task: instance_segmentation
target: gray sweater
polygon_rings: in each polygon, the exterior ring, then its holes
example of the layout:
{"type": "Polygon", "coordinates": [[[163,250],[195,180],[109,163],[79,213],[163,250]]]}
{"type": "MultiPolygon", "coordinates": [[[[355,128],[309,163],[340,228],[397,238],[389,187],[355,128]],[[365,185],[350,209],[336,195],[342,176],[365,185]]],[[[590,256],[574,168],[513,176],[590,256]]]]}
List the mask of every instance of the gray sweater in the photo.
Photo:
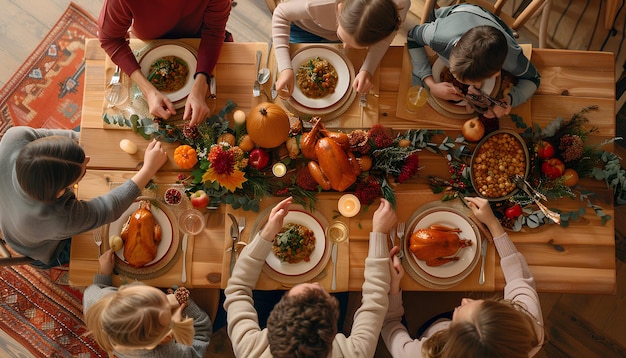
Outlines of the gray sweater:
{"type": "Polygon", "coordinates": [[[540,83],[540,76],[534,65],[525,57],[521,48],[504,23],[493,15],[474,5],[458,5],[450,7],[445,7],[435,10],[435,20],[422,25],[415,26],[408,34],[407,45],[413,67],[413,83],[416,84],[428,76],[432,76],[432,72],[424,46],[429,46],[447,65],[451,50],[462,35],[472,28],[484,25],[492,26],[502,31],[506,38],[508,45],[506,58],[502,68],[518,78],[519,82],[511,90],[510,94],[512,101],[510,106],[515,107],[524,102],[534,94],[540,83]]]}
{"type": "MultiPolygon", "coordinates": [[[[155,348],[151,350],[143,349],[134,351],[132,354],[127,353],[123,354],[119,352],[115,351],[115,355],[120,358],[135,357],[168,358],[177,357],[175,358],[203,357],[209,345],[212,332],[212,326],[210,317],[189,298],[187,306],[183,311],[183,317],[187,316],[193,319],[195,332],[193,342],[191,346],[186,346],[171,340],[167,343],[159,345],[155,348]]],[[[112,277],[109,275],[97,274],[94,277],[94,282],[85,290],[83,298],[83,306],[84,314],[96,302],[107,295],[117,291],[117,287],[112,286],[112,277]]]]}
{"type": "Polygon", "coordinates": [[[68,189],[55,203],[47,204],[31,198],[22,190],[16,178],[15,163],[20,150],[27,144],[39,138],[55,135],[67,136],[78,140],[78,132],[67,130],[33,129],[29,127],[21,126],[9,128],[0,142],[0,199],[0,229],[7,244],[19,253],[40,261],[48,263],[59,242],[81,233],[111,222],[117,219],[142,192],[132,180],[128,180],[122,185],[101,196],[88,201],[78,200],[73,191],[68,189]]]}

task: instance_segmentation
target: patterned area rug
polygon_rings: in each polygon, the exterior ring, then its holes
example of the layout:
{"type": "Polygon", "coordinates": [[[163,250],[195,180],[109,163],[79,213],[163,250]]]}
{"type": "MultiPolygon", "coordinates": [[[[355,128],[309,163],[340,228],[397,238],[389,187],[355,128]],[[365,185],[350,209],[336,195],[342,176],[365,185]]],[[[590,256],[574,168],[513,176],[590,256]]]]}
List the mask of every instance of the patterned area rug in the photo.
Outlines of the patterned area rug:
{"type": "Polygon", "coordinates": [[[79,127],[83,93],[84,49],[85,38],[96,37],[97,25],[94,18],[72,2],[66,11],[31,55],[0,91],[0,137],[12,126],[26,125],[37,128],[59,128],[74,129],[79,127]]]}
{"type": "MultiPolygon", "coordinates": [[[[78,358],[107,357],[107,355],[90,336],[84,336],[87,330],[82,321],[82,292],[71,288],[68,284],[68,266],[44,270],[36,269],[27,265],[10,267],[0,267],[0,328],[35,357],[73,357],[78,358]]],[[[15,357],[26,357],[14,351],[21,347],[16,347],[10,351],[3,353],[15,357]]]]}
{"type": "MultiPolygon", "coordinates": [[[[0,267],[0,328],[4,334],[0,339],[2,357],[72,357],[77,358],[108,357],[91,337],[84,336],[86,329],[82,320],[82,292],[68,286],[68,266],[42,270],[25,265],[11,267],[0,267]]],[[[84,48],[85,38],[95,37],[97,28],[95,19],[72,2],[66,11],[31,55],[0,91],[0,138],[10,126],[25,125],[35,127],[75,129],[79,126],[83,92],[84,48]]]]}

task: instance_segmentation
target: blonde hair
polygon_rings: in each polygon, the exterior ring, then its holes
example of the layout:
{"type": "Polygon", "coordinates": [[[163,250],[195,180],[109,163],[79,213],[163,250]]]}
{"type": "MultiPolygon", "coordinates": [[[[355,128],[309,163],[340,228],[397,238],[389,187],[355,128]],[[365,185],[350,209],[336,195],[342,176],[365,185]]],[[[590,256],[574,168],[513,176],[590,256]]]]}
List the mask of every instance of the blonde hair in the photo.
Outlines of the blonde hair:
{"type": "Polygon", "coordinates": [[[526,310],[517,303],[505,300],[485,300],[480,303],[480,308],[471,321],[453,322],[448,329],[439,331],[423,342],[422,349],[423,357],[436,358],[461,357],[471,358],[486,357],[526,358],[531,350],[539,344],[533,318],[526,310]]]}
{"type": "Polygon", "coordinates": [[[180,322],[163,322],[164,309],[163,298],[157,289],[145,289],[150,287],[138,282],[122,286],[115,292],[105,296],[91,306],[85,315],[85,323],[99,345],[110,354],[115,349],[133,350],[138,349],[153,349],[171,332],[177,342],[188,346],[192,344],[194,335],[193,318],[187,318],[180,322]]]}

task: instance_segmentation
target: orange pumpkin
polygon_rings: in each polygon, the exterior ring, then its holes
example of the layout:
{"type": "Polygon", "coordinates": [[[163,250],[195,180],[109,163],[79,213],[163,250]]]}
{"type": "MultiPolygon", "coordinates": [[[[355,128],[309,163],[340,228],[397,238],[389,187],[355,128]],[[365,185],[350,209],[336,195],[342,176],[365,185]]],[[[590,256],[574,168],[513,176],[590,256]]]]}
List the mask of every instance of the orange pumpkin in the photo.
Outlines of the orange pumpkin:
{"type": "Polygon", "coordinates": [[[287,140],[290,128],[289,119],[286,113],[280,106],[268,102],[264,102],[253,108],[246,122],[246,127],[248,134],[254,143],[261,147],[268,148],[273,148],[279,146],[287,140]]]}
{"type": "Polygon", "coordinates": [[[175,149],[174,156],[174,160],[178,167],[182,169],[189,169],[193,168],[198,161],[197,156],[196,150],[192,147],[188,145],[180,145],[175,149]]]}

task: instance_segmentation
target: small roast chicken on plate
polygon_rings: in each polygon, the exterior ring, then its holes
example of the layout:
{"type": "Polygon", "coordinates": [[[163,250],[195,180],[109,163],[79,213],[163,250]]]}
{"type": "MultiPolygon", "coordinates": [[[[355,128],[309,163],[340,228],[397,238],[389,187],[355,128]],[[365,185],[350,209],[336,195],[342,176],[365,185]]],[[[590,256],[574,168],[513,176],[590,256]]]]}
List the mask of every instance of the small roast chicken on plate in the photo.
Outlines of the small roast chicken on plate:
{"type": "Polygon", "coordinates": [[[157,222],[151,211],[151,203],[147,200],[140,201],[138,209],[133,212],[123,226],[120,236],[124,242],[124,257],[128,264],[136,268],[142,267],[154,260],[157,254],[158,246],[161,240],[161,227],[157,222]]]}
{"type": "Polygon", "coordinates": [[[472,245],[472,240],[460,239],[459,234],[463,231],[458,228],[452,228],[442,225],[432,225],[428,228],[419,229],[412,234],[410,238],[410,250],[419,260],[423,260],[429,266],[439,266],[450,262],[459,261],[459,256],[457,254],[459,250],[472,245]]]}

